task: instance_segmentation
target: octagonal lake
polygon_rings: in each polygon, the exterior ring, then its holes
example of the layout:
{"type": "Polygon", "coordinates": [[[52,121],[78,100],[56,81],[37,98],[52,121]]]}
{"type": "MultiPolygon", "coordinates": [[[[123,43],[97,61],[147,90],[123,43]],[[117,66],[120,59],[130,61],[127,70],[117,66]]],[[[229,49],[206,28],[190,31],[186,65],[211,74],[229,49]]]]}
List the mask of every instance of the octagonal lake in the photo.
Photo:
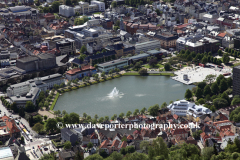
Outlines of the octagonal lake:
{"type": "Polygon", "coordinates": [[[183,99],[186,89],[190,89],[194,86],[189,85],[185,85],[179,82],[173,80],[167,76],[125,76],[96,84],[65,93],[60,96],[55,106],[54,110],[65,110],[69,113],[73,112],[78,113],[81,117],[84,112],[93,117],[96,113],[100,117],[109,116],[110,118],[115,114],[119,115],[122,111],[125,115],[129,111],[134,112],[135,108],[140,110],[144,107],[147,108],[155,104],[159,104],[159,107],[165,101],[168,105],[171,100],[183,99]]]}

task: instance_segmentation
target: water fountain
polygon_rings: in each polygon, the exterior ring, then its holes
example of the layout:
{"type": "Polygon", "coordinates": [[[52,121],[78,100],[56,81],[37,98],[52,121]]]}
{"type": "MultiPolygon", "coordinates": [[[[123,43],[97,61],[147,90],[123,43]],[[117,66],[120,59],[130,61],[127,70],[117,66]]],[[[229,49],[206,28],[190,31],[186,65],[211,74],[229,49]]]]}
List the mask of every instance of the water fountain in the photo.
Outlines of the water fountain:
{"type": "Polygon", "coordinates": [[[109,93],[109,97],[111,98],[119,96],[119,89],[118,91],[116,87],[115,86],[111,93],[109,93]]]}

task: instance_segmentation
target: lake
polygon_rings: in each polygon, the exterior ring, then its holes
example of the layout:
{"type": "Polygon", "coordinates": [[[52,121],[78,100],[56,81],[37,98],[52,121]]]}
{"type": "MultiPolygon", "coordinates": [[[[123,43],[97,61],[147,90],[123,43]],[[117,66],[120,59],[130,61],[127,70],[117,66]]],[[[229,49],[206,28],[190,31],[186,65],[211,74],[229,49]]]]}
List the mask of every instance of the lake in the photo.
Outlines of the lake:
{"type": "Polygon", "coordinates": [[[147,108],[155,104],[159,104],[159,107],[165,101],[168,105],[171,100],[174,101],[178,99],[183,99],[186,90],[191,88],[194,86],[183,84],[174,80],[167,76],[122,76],[122,77],[92,85],[65,93],[60,96],[55,106],[54,110],[65,110],[69,113],[73,112],[78,113],[81,117],[84,112],[93,117],[96,113],[100,117],[109,116],[110,118],[115,114],[119,115],[122,111],[125,115],[129,111],[134,112],[135,108],[140,110],[144,107],[147,108]],[[113,98],[109,97],[109,95],[115,87],[120,92],[118,96],[113,98]]]}

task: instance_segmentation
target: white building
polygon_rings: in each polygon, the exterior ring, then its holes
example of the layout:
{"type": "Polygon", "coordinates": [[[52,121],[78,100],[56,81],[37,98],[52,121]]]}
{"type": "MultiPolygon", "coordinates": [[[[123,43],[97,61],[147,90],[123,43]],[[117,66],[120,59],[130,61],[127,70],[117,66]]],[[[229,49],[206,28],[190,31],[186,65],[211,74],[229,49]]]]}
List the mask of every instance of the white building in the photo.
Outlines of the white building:
{"type": "Polygon", "coordinates": [[[122,59],[118,59],[116,60],[100,64],[98,64],[98,69],[100,72],[104,72],[103,71],[107,73],[108,72],[113,69],[114,70],[116,68],[122,69],[124,67],[122,66],[127,66],[128,64],[128,60],[122,59]]]}
{"type": "Polygon", "coordinates": [[[105,11],[105,3],[103,2],[97,1],[93,0],[95,1],[91,1],[91,5],[97,5],[99,9],[98,11],[105,11]]]}
{"type": "Polygon", "coordinates": [[[188,101],[184,100],[179,100],[181,101],[176,101],[171,104],[167,107],[171,112],[172,115],[177,114],[175,115],[181,116],[185,116],[190,115],[194,117],[199,117],[205,114],[211,114],[212,112],[212,111],[205,107],[200,105],[196,105],[195,103],[192,103],[188,101]]]}
{"type": "Polygon", "coordinates": [[[225,148],[226,147],[227,147],[228,142],[229,138],[233,143],[234,141],[234,139],[237,138],[240,140],[240,138],[238,134],[233,135],[235,136],[226,136],[222,138],[222,142],[220,146],[220,147],[223,151],[225,148]]]}
{"type": "Polygon", "coordinates": [[[69,6],[64,5],[60,5],[59,8],[59,14],[65,16],[66,17],[70,17],[75,15],[74,8],[69,6]]]}
{"type": "Polygon", "coordinates": [[[53,88],[54,84],[60,85],[60,84],[64,82],[64,79],[62,75],[57,73],[58,74],[48,75],[50,76],[41,77],[33,79],[20,83],[12,85],[11,86],[7,88],[7,96],[10,97],[20,95],[24,95],[26,94],[31,90],[32,86],[36,86],[42,90],[45,91],[49,89],[53,88]]]}

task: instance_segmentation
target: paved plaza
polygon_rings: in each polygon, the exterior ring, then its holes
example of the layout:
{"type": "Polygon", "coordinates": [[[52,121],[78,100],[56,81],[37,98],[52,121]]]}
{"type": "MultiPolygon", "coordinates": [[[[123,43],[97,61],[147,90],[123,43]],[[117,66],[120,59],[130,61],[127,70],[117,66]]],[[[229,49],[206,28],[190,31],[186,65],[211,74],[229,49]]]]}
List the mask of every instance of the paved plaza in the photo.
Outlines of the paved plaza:
{"type": "Polygon", "coordinates": [[[189,85],[194,83],[197,82],[202,82],[205,78],[206,76],[211,74],[216,75],[217,78],[220,74],[231,73],[232,73],[232,69],[230,68],[226,68],[220,69],[222,68],[217,68],[216,66],[211,68],[205,68],[198,66],[194,68],[188,67],[186,67],[178,71],[177,71],[173,73],[177,76],[172,77],[172,79],[189,85]],[[187,78],[185,79],[183,78],[185,74],[186,76],[187,74],[187,78]]]}

